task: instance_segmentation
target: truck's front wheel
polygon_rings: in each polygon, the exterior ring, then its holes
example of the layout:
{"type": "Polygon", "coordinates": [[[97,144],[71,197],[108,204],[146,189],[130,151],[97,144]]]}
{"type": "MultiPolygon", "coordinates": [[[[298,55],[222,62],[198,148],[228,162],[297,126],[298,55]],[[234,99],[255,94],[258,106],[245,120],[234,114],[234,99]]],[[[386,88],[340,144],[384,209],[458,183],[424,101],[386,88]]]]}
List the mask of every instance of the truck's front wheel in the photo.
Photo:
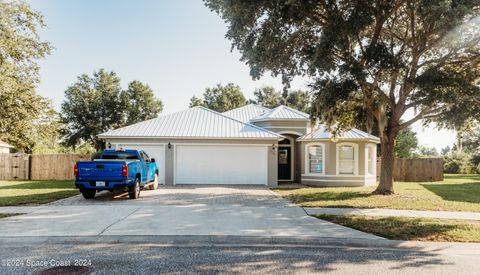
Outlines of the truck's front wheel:
{"type": "Polygon", "coordinates": [[[135,181],[134,186],[130,187],[129,188],[129,198],[131,199],[135,199],[139,198],[140,192],[140,182],[139,178],[136,178],[135,181]]]}
{"type": "Polygon", "coordinates": [[[96,190],[84,189],[85,190],[81,190],[81,192],[84,198],[87,199],[94,199],[96,192],[96,190]]]}

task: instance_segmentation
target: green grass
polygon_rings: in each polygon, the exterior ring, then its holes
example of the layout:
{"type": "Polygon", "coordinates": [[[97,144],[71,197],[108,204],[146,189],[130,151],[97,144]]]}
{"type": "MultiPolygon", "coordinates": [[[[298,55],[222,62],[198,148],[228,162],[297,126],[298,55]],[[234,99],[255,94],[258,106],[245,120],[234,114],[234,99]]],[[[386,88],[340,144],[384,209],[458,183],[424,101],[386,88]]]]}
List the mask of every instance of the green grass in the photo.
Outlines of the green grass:
{"type": "Polygon", "coordinates": [[[79,194],[78,190],[76,190],[72,181],[0,181],[0,206],[36,205],[48,203],[57,200],[79,194]]]}
{"type": "Polygon", "coordinates": [[[376,195],[371,194],[375,187],[336,187],[328,188],[316,187],[284,188],[280,187],[273,190],[290,201],[305,207],[330,207],[379,208],[416,210],[471,211],[480,212],[480,175],[445,175],[445,180],[442,182],[422,183],[404,182],[396,182],[394,185],[395,195],[390,196],[376,195]]]}
{"type": "Polygon", "coordinates": [[[374,217],[360,216],[342,215],[338,216],[334,215],[315,215],[315,217],[345,226],[390,239],[399,240],[434,241],[457,242],[480,242],[480,221],[468,221],[452,220],[436,219],[416,218],[394,217],[374,217]]]}

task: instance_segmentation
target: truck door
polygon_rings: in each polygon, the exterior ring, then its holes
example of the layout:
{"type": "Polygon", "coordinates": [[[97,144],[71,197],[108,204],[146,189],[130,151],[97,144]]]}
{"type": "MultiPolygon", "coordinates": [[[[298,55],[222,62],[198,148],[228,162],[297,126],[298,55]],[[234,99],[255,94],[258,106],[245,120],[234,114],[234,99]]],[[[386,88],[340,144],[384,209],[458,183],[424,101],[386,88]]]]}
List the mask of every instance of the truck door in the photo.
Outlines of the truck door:
{"type": "Polygon", "coordinates": [[[149,166],[150,160],[146,154],[142,151],[139,152],[142,160],[141,159],[142,171],[142,182],[148,182],[150,178],[150,168],[149,166]]]}

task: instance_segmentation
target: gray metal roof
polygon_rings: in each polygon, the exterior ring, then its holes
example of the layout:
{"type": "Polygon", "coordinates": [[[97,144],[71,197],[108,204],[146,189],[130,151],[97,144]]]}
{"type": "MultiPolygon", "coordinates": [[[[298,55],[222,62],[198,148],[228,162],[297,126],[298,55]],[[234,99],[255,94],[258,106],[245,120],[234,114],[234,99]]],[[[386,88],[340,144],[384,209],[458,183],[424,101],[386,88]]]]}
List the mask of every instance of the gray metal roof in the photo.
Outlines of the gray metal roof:
{"type": "Polygon", "coordinates": [[[265,114],[271,111],[271,109],[255,104],[248,104],[248,105],[224,112],[223,114],[243,122],[248,123],[253,119],[260,116],[265,114]]]}
{"type": "Polygon", "coordinates": [[[254,125],[248,124],[217,112],[203,107],[193,107],[193,108],[163,116],[121,128],[109,131],[97,136],[101,138],[127,137],[156,138],[190,138],[194,139],[201,138],[224,139],[271,139],[278,140],[284,138],[280,135],[254,125]]]}
{"type": "Polygon", "coordinates": [[[280,105],[269,112],[257,117],[252,119],[251,121],[275,120],[302,120],[307,121],[311,120],[309,115],[305,113],[283,105],[280,105]]]}
{"type": "Polygon", "coordinates": [[[12,146],[0,140],[0,147],[9,148],[14,148],[14,146],[12,146]]]}
{"type": "Polygon", "coordinates": [[[318,129],[297,139],[300,141],[304,141],[327,140],[335,139],[344,140],[369,140],[377,143],[381,142],[379,138],[373,135],[367,133],[358,129],[354,128],[348,131],[343,132],[338,136],[333,136],[324,125],[320,125],[318,129]]]}

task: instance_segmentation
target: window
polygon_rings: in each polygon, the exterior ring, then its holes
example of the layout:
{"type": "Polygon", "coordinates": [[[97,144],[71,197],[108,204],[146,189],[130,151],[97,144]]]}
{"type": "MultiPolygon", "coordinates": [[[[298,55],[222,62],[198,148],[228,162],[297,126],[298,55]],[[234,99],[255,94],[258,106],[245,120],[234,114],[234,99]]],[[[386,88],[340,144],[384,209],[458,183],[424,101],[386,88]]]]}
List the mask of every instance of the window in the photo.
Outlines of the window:
{"type": "Polygon", "coordinates": [[[126,152],[117,152],[113,153],[106,153],[101,155],[101,159],[110,159],[127,160],[138,160],[138,156],[134,153],[126,152]]]}
{"type": "Polygon", "coordinates": [[[323,174],[324,172],[324,146],[319,144],[317,145],[311,145],[307,146],[308,160],[308,172],[310,173],[323,174]]]}
{"type": "Polygon", "coordinates": [[[352,175],[356,174],[356,146],[352,144],[339,144],[341,145],[337,145],[337,154],[338,164],[337,162],[338,167],[337,168],[338,174],[347,175],[352,175]]]}
{"type": "Polygon", "coordinates": [[[376,166],[375,159],[375,149],[374,145],[368,145],[366,146],[367,150],[366,149],[367,157],[367,174],[372,175],[376,174],[375,173],[375,164],[376,166]]]}

